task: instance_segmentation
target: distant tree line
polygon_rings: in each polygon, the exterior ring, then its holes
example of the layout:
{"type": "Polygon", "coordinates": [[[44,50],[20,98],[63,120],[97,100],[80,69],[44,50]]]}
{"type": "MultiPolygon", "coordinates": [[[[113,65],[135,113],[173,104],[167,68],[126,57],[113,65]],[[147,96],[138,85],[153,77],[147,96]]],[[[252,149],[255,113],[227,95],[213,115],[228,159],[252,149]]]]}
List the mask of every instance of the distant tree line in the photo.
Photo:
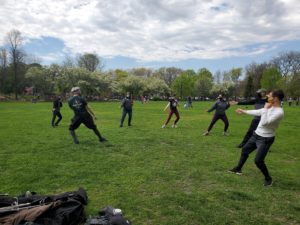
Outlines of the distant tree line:
{"type": "Polygon", "coordinates": [[[146,95],[159,98],[174,92],[180,98],[185,98],[188,96],[196,96],[200,98],[213,97],[220,93],[233,98],[242,97],[248,98],[255,96],[256,90],[262,87],[270,90],[276,88],[280,88],[284,90],[287,96],[299,98],[300,94],[300,52],[293,51],[281,53],[268,62],[258,64],[254,62],[248,65],[244,68],[233,68],[227,71],[218,71],[213,74],[206,68],[202,68],[197,71],[191,70],[184,70],[174,67],[163,67],[155,70],[147,68],[136,68],[128,70],[123,70],[119,69],[106,71],[103,70],[104,66],[100,57],[94,53],[87,53],[80,55],[75,59],[68,57],[60,64],[53,64],[49,66],[42,66],[39,59],[31,55],[26,54],[22,49],[23,39],[20,31],[16,30],[11,30],[6,37],[6,48],[0,48],[0,93],[3,95],[13,95],[16,100],[19,96],[30,95],[38,95],[45,98],[57,94],[67,96],[72,86],[80,86],[84,95],[92,97],[96,99],[117,98],[129,91],[134,96],[146,95]]]}

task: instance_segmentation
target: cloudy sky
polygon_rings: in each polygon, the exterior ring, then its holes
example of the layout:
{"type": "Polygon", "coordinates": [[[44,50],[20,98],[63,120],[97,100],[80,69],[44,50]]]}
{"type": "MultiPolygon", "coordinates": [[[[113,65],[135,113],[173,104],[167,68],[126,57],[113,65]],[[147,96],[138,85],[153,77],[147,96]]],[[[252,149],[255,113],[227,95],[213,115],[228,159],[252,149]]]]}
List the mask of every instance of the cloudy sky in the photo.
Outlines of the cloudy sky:
{"type": "Polygon", "coordinates": [[[293,50],[300,51],[300,0],[294,0],[135,0],[51,0],[0,0],[0,46],[5,46],[5,35],[12,29],[18,29],[24,38],[24,48],[27,53],[38,56],[45,65],[62,62],[67,55],[74,56],[81,53],[90,52],[97,53],[105,61],[105,69],[141,67],[140,66],[156,68],[164,66],[177,66],[185,69],[189,68],[197,70],[202,67],[206,67],[212,71],[229,69],[233,67],[243,66],[252,62],[262,62],[275,56],[280,52],[293,50]]]}

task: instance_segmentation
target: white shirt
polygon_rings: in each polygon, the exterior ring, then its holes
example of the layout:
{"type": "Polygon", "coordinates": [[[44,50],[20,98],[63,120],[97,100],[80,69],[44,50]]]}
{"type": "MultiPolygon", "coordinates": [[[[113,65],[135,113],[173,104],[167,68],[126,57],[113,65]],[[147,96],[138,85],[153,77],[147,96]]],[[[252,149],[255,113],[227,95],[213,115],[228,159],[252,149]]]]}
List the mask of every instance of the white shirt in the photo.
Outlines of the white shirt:
{"type": "Polygon", "coordinates": [[[257,116],[261,116],[261,118],[257,128],[255,131],[256,134],[263,137],[274,137],[275,135],[275,131],[279,125],[280,121],[282,120],[284,116],[284,112],[282,108],[280,107],[272,107],[268,109],[264,108],[257,110],[245,110],[245,113],[249,115],[257,116]]]}

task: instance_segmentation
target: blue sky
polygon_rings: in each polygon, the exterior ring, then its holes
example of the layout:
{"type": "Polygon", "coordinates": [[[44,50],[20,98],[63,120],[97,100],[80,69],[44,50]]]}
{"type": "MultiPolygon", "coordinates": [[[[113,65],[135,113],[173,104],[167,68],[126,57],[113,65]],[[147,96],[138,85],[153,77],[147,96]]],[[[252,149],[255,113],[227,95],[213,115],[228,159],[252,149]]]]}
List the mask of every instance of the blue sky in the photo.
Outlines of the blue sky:
{"type": "Polygon", "coordinates": [[[130,0],[126,1],[114,0],[81,0],[63,1],[27,0],[13,1],[3,0],[0,15],[1,22],[0,46],[5,46],[5,34],[14,29],[20,30],[24,39],[23,49],[30,55],[38,57],[45,66],[54,63],[62,63],[67,56],[75,57],[86,52],[94,53],[103,59],[105,70],[114,69],[129,69],[135,67],[148,67],[154,69],[173,66],[185,69],[197,69],[205,67],[214,72],[218,70],[227,70],[233,67],[243,67],[253,62],[259,63],[270,60],[281,52],[292,51],[300,51],[300,5],[298,0],[255,0],[251,1],[229,0],[211,0],[207,1],[193,0],[180,1],[176,0],[130,0]]]}

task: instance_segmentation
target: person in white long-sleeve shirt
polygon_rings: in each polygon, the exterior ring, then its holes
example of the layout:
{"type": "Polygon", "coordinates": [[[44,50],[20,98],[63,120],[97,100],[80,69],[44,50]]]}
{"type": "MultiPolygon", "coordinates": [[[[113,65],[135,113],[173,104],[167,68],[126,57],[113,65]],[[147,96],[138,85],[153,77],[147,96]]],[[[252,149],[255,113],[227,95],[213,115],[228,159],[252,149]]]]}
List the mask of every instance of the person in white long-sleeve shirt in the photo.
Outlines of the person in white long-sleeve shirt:
{"type": "Polygon", "coordinates": [[[256,167],[257,166],[265,177],[264,186],[271,186],[273,182],[272,178],[270,175],[264,160],[269,150],[275,139],[275,131],[278,127],[280,122],[284,116],[284,112],[281,106],[281,103],[284,97],[284,94],[282,90],[274,90],[268,94],[268,101],[262,109],[256,110],[244,110],[239,108],[235,111],[239,114],[246,114],[254,116],[261,116],[261,119],[256,130],[254,132],[252,136],[248,141],[243,147],[238,165],[228,172],[235,173],[241,175],[242,173],[242,168],[248,157],[250,153],[257,149],[255,160],[256,167]]]}

